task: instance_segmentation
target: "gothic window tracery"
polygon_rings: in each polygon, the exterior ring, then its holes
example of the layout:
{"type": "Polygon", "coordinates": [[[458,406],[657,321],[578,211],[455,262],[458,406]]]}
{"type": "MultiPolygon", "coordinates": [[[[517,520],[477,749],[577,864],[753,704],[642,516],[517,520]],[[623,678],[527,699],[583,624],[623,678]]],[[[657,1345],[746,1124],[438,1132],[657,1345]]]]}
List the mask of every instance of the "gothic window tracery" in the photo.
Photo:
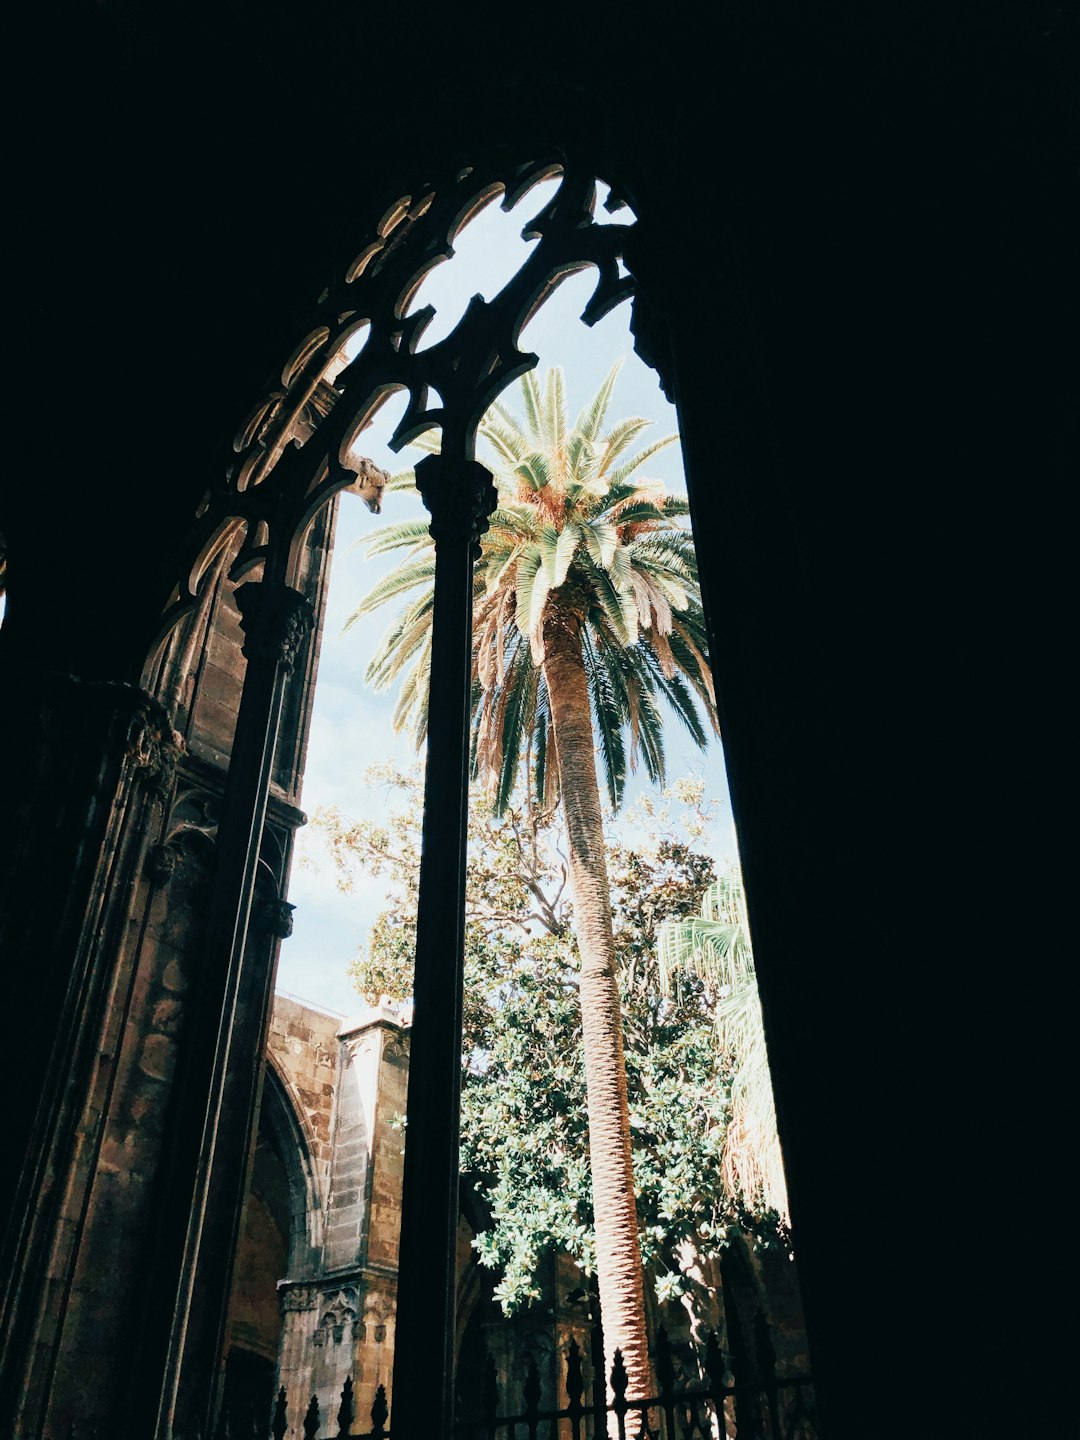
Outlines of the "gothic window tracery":
{"type": "Polygon", "coordinates": [[[205,577],[229,534],[239,525],[244,539],[228,570],[232,582],[254,575],[294,584],[302,536],[316,511],[337,491],[352,491],[378,514],[387,475],[360,454],[361,436],[394,393],[406,396],[404,412],[389,443],[395,452],[426,431],[440,430],[443,455],[453,461],[472,461],[478,421],[498,394],[537,360],[518,343],[530,319],[565,278],[591,267],[597,282],[581,318],[591,325],[634,292],[635,284],[624,262],[636,229],[617,197],[607,191],[607,211],[598,211],[597,181],[553,155],[523,164],[485,162],[415,185],[384,208],[370,238],[327,284],[310,315],[308,328],[236,432],[221,479],[205,496],[186,546],[187,559],[159,632],[159,639],[194,608],[205,577]],[[523,265],[486,299],[475,296],[447,334],[447,308],[421,303],[471,220],[496,199],[511,213],[538,187],[552,192],[521,233],[533,245],[523,265]]]}

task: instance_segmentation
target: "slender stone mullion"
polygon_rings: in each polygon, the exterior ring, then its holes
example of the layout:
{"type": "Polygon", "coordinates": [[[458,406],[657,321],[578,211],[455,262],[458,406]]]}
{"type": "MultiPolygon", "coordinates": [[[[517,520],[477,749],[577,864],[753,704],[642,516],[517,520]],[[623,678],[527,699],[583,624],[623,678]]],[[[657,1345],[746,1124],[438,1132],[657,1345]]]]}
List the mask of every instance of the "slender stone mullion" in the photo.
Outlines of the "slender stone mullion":
{"type": "Polygon", "coordinates": [[[434,455],[417,466],[417,483],[433,516],[431,530],[437,544],[427,751],[415,968],[391,1426],[397,1440],[449,1440],[453,1421],[453,1366],[456,1299],[456,1239],[458,1215],[459,1125],[467,824],[473,567],[475,547],[496,499],[489,473],[474,461],[451,462],[434,455]]]}
{"type": "Polygon", "coordinates": [[[298,592],[275,581],[246,584],[236,592],[245,634],[246,669],[217,838],[217,862],[208,910],[201,988],[191,1018],[182,1117],[201,1096],[189,1131],[178,1136],[162,1215],[157,1269],[151,1297],[165,1303],[171,1321],[155,1431],[160,1438],[206,1427],[218,1360],[244,1195],[250,1135],[261,1067],[261,1043],[272,975],[268,966],[261,996],[249,996],[251,1014],[239,1015],[238,1000],[251,985],[246,958],[249,921],[286,678],[312,622],[311,604],[298,592]],[[219,1133],[226,1107],[232,1124],[226,1138],[219,1133]]]}

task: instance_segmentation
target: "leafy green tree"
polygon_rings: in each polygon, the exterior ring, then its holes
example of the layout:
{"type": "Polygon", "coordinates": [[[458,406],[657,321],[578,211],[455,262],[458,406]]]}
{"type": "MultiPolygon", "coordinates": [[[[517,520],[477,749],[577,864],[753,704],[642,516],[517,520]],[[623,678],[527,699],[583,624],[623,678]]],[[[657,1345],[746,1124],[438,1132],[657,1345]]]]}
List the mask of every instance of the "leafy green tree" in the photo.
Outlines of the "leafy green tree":
{"type": "MultiPolygon", "coordinates": [[[[539,807],[561,806],[577,942],[599,1290],[610,1345],[622,1349],[632,1393],[647,1393],[650,1377],[633,1183],[632,1147],[613,929],[596,756],[598,749],[612,809],[621,802],[627,772],[641,756],[652,780],[665,777],[661,696],[703,748],[707,736],[698,705],[715,727],[714,699],[692,537],[682,522],[687,502],[638,474],[648,458],[677,439],[671,435],[627,454],[650,422],[634,416],[604,429],[618,365],[570,428],[561,369],[548,370],[542,388],[531,371],[520,380],[524,419],[496,403],[481,424],[500,495],[475,571],[473,723],[473,775],[487,783],[496,812],[507,807],[524,763],[539,807]]],[[[404,549],[407,557],[359,606],[352,621],[418,588],[420,592],[397,617],[369,666],[367,677],[378,689],[402,681],[395,722],[412,723],[419,741],[425,733],[434,560],[426,529],[420,521],[387,527],[373,538],[368,554],[404,549]]]]}
{"type": "Polygon", "coordinates": [[[733,868],[717,877],[705,890],[698,916],[667,920],[659,931],[659,963],[664,988],[672,994],[691,976],[704,985],[715,1019],[719,1041],[732,1063],[732,1119],[724,1145],[723,1176],[729,1193],[752,1209],[766,1206],[778,1213],[785,1225],[789,1222],[788,1203],[752,948],[739,872],[733,868]]]}
{"type": "MultiPolygon", "coordinates": [[[[466,942],[466,1010],[463,1042],[462,1167],[485,1198],[492,1224],[476,1239],[480,1260],[499,1274],[496,1293],[507,1314],[540,1298],[540,1258],[558,1248],[571,1255],[588,1275],[597,1269],[577,953],[557,816],[518,797],[499,818],[480,803],[471,807],[466,942]]],[[[729,1110],[729,1061],[717,1038],[706,987],[689,975],[673,994],[664,994],[656,957],[660,928],[668,918],[685,916],[714,875],[713,861],[696,848],[682,823],[666,825],[651,817],[655,840],[649,849],[618,842],[607,845],[616,969],[628,1081],[629,1122],[634,1139],[634,1187],[641,1252],[660,1300],[672,1299],[685,1285],[680,1266],[689,1249],[704,1256],[722,1249],[733,1221],[769,1234],[768,1219],[749,1220],[725,1189],[720,1175],[729,1110]]],[[[346,889],[361,875],[386,877],[389,898],[350,974],[369,1000],[410,998],[421,801],[418,781],[385,769],[371,778],[401,798],[382,821],[349,824],[335,811],[319,811],[314,825],[328,844],[346,889]]],[[[678,813],[693,821],[693,795],[678,813]]]]}

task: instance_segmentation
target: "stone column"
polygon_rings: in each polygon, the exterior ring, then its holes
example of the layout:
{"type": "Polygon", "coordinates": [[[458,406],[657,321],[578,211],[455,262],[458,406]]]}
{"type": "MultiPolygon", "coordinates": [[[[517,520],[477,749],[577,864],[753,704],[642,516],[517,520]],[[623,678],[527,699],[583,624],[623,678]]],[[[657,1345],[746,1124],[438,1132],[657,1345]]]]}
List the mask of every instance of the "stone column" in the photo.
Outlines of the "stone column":
{"type": "Polygon", "coordinates": [[[163,1437],[209,1431],[256,1111],[272,985],[271,947],[246,943],[285,684],[314,620],[309,600],[279,581],[244,584],[236,593],[245,637],[243,651],[247,664],[217,838],[215,872],[208,905],[202,984],[192,1002],[191,1039],[173,1101],[173,1148],[156,1227],[140,1373],[144,1375],[146,1411],[156,1386],[156,1435],[163,1437]]]}
{"type": "Polygon", "coordinates": [[[6,1232],[0,1287],[2,1318],[0,1428],[6,1434],[38,1434],[45,1417],[72,1294],[77,1258],[115,1080],[117,1054],[130,1005],[140,936],[132,921],[154,885],[146,861],[160,829],[183,746],[161,704],[134,686],[56,676],[43,687],[35,745],[26,751],[22,809],[11,815],[0,920],[4,951],[11,961],[8,1054],[19,1057],[24,1095],[36,1077],[41,1098],[37,1108],[12,1106],[9,1141],[14,1192],[3,1195],[6,1232]]]}
{"type": "Polygon", "coordinates": [[[474,460],[454,460],[445,455],[425,457],[416,467],[417,485],[431,514],[436,563],[428,737],[418,909],[413,1022],[394,1377],[395,1408],[391,1421],[396,1440],[441,1440],[452,1432],[453,1400],[461,1021],[462,1011],[473,565],[478,542],[497,501],[490,474],[474,460]]]}
{"type": "Polygon", "coordinates": [[[404,1137],[399,1121],[405,1112],[409,1035],[398,1013],[381,1004],[340,1026],[328,1194],[322,1248],[316,1264],[293,1271],[280,1287],[283,1323],[277,1383],[288,1391],[290,1421],[296,1431],[311,1396],[316,1395],[323,1418],[335,1416],[345,1378],[352,1379],[357,1410],[357,1428],[366,1429],[370,1407],[380,1384],[390,1390],[394,1345],[404,1137]]]}

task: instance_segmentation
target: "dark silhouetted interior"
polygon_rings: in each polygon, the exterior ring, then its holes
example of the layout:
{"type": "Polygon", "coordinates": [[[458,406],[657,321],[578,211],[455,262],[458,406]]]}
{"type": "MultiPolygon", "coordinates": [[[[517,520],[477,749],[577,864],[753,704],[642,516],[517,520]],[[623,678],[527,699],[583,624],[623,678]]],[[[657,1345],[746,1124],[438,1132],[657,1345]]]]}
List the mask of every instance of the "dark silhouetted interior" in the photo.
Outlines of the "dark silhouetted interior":
{"type": "Polygon", "coordinates": [[[122,3],[22,10],[12,63],[33,86],[11,141],[5,337],[14,379],[8,430],[20,452],[0,483],[9,608],[0,635],[6,934],[39,939],[4,951],[9,1166],[33,1149],[38,1100],[64,1073],[52,1051],[70,993],[80,834],[72,780],[31,791],[31,759],[46,748],[40,700],[53,675],[136,684],[198,500],[223,472],[237,427],[303,332],[301,319],[378,207],[451,158],[566,151],[625,195],[640,220],[630,265],[641,286],[634,328],[678,404],[783,1141],[811,1352],[827,1440],[919,1433],[1048,1437],[1056,1387],[1032,1328],[1051,1313],[1055,1282],[1045,1253],[1002,1277],[1002,1247],[1039,1244],[1045,1212],[1065,1193],[1061,1099],[1071,1048],[1062,988],[1067,950],[1048,920],[1063,877],[1065,739],[1057,723],[1073,647],[1065,582],[1073,559],[1065,508],[1078,476],[1077,64],[1066,5],[819,4],[770,0],[642,11],[598,3],[533,7],[248,3],[197,9],[122,3]]]}

